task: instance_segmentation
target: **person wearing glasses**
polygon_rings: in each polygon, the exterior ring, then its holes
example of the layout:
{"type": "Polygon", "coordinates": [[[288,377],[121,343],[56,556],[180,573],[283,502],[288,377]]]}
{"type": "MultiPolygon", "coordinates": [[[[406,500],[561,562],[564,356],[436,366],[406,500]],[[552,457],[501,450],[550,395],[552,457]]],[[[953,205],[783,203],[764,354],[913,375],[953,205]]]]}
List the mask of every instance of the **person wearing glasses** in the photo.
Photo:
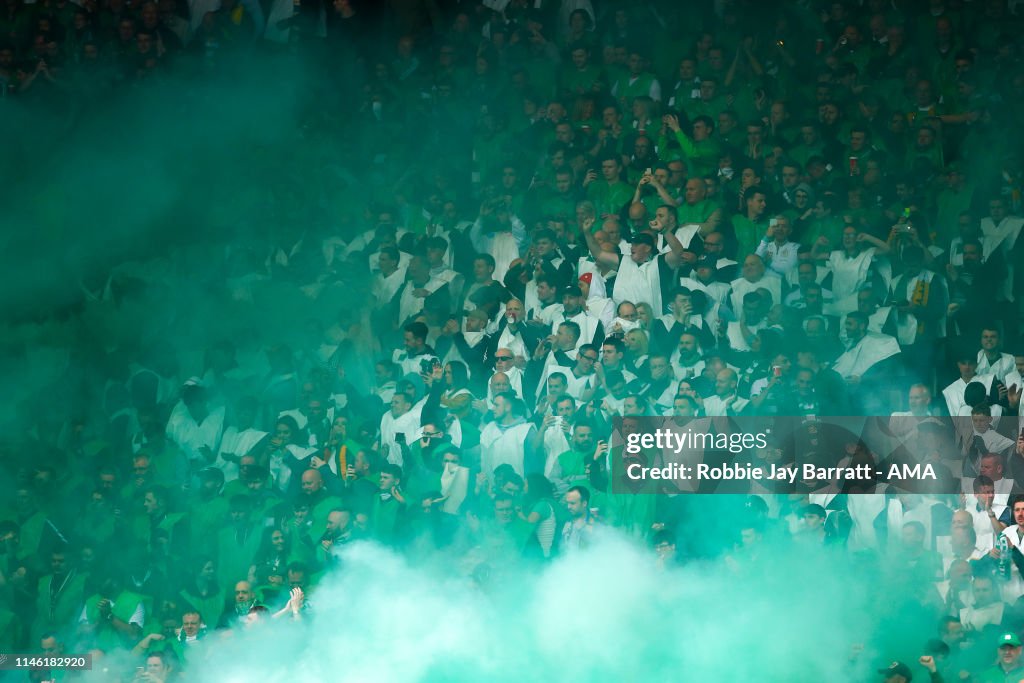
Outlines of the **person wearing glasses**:
{"type": "Polygon", "coordinates": [[[589,401],[600,384],[594,368],[599,361],[599,354],[597,348],[593,345],[588,344],[581,346],[574,364],[568,371],[562,367],[555,366],[549,367],[546,371],[540,387],[546,386],[547,378],[551,373],[558,372],[565,375],[567,384],[566,393],[581,404],[589,401]]]}

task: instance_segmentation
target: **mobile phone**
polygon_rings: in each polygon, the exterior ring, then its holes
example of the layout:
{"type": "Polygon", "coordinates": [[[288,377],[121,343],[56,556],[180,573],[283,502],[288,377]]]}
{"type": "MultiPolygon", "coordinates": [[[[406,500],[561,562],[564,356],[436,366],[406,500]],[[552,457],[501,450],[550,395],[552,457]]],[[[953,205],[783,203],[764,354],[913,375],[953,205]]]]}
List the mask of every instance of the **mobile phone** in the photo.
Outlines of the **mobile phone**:
{"type": "Polygon", "coordinates": [[[772,367],[773,376],[776,378],[780,378],[782,374],[782,367],[777,365],[776,365],[772,367]]]}

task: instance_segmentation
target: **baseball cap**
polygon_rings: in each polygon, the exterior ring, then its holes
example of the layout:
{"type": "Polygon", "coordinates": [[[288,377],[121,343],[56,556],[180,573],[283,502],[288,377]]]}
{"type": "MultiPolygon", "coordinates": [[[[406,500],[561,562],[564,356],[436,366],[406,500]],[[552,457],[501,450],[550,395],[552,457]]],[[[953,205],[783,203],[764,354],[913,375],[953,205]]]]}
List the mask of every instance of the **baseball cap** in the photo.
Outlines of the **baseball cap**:
{"type": "Polygon", "coordinates": [[[695,269],[704,268],[708,268],[713,270],[717,269],[717,259],[710,256],[705,255],[700,257],[695,261],[694,266],[695,269]]]}
{"type": "Polygon", "coordinates": [[[1006,632],[999,637],[999,647],[1007,646],[1016,647],[1020,647],[1022,643],[1019,637],[1014,632],[1006,632]]]}
{"type": "Polygon", "coordinates": [[[640,233],[633,238],[633,244],[645,244],[653,248],[655,245],[655,241],[653,236],[648,233],[640,233]]]}
{"type": "Polygon", "coordinates": [[[887,668],[877,670],[880,674],[884,674],[886,677],[898,675],[902,676],[909,682],[912,678],[912,673],[908,665],[894,660],[887,668]]]}
{"type": "Polygon", "coordinates": [[[583,296],[581,288],[577,285],[569,285],[563,289],[563,295],[579,297],[583,296]]]}

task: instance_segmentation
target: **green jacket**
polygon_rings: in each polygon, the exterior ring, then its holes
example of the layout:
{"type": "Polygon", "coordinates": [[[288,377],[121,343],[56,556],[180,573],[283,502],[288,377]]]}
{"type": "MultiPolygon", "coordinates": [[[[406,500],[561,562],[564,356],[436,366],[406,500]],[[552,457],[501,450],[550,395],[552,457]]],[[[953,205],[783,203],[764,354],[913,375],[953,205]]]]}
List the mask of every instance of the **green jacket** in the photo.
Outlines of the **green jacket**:
{"type": "MultiPolygon", "coordinates": [[[[693,140],[681,130],[674,133],[676,141],[679,145],[683,159],[687,164],[690,177],[701,177],[715,173],[718,167],[719,157],[721,153],[720,143],[715,138],[708,138],[698,142],[693,140]]],[[[666,149],[667,141],[663,142],[659,141],[659,149],[666,149]]]]}
{"type": "MultiPolygon", "coordinates": [[[[130,647],[136,644],[127,641],[110,623],[101,617],[98,604],[104,597],[99,594],[95,594],[86,600],[85,607],[86,619],[89,624],[96,626],[96,630],[93,636],[95,646],[106,651],[121,647],[130,647]]],[[[121,621],[128,623],[135,611],[144,600],[143,596],[123,589],[113,602],[112,616],[121,621]]]]}
{"type": "Polygon", "coordinates": [[[51,574],[39,579],[37,589],[36,618],[33,627],[32,642],[36,642],[46,632],[55,631],[59,634],[64,634],[76,625],[84,599],[86,575],[76,573],[57,582],[56,588],[53,585],[55,577],[51,574]],[[51,589],[58,590],[55,600],[51,601],[51,589]]]}
{"type": "Polygon", "coordinates": [[[253,525],[249,528],[246,538],[240,544],[234,527],[228,527],[221,530],[218,536],[217,566],[220,586],[225,587],[231,586],[238,581],[247,579],[250,568],[259,549],[261,541],[261,528],[253,525]]]}
{"type": "Polygon", "coordinates": [[[741,264],[748,255],[755,253],[757,246],[768,227],[768,220],[755,222],[743,215],[735,215],[732,219],[732,223],[738,244],[736,261],[741,264]]]}
{"type": "Polygon", "coordinates": [[[203,623],[210,629],[216,628],[224,614],[226,603],[225,591],[221,588],[211,595],[206,597],[198,597],[187,588],[180,591],[179,595],[185,603],[200,613],[203,623]]]}
{"type": "Polygon", "coordinates": [[[622,102],[628,104],[637,97],[649,95],[653,84],[656,80],[652,74],[646,73],[641,74],[633,80],[632,74],[627,73],[617,79],[613,87],[616,97],[622,102]]]}
{"type": "Polygon", "coordinates": [[[1018,666],[1006,673],[1000,665],[998,665],[986,670],[975,679],[977,683],[1018,683],[1024,676],[1024,664],[1018,664],[1018,666]]]}
{"type": "Polygon", "coordinates": [[[399,526],[405,505],[392,496],[384,501],[379,493],[373,497],[370,519],[371,534],[374,538],[385,544],[393,544],[398,538],[399,526]]]}

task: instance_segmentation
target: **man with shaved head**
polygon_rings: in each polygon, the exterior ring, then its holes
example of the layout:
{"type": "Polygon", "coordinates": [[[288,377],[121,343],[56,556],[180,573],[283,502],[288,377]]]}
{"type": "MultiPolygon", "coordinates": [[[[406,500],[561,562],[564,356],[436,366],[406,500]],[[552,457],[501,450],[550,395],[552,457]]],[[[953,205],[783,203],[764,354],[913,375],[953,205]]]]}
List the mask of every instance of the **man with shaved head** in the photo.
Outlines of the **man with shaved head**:
{"type": "Polygon", "coordinates": [[[736,372],[729,368],[718,371],[715,380],[715,394],[705,399],[704,404],[705,414],[710,417],[732,416],[741,414],[748,405],[749,401],[737,395],[738,378],[736,372]]]}
{"type": "Polygon", "coordinates": [[[734,312],[738,315],[745,295],[750,292],[763,289],[771,295],[771,305],[782,303],[782,279],[772,271],[767,270],[764,260],[756,254],[749,254],[742,262],[742,276],[732,281],[731,286],[731,292],[728,301],[734,312]]]}
{"type": "Polygon", "coordinates": [[[319,469],[310,468],[303,472],[301,476],[301,492],[298,498],[309,505],[311,526],[314,537],[318,537],[326,528],[329,514],[333,509],[343,507],[343,502],[339,497],[331,495],[324,487],[324,479],[319,469]]]}

